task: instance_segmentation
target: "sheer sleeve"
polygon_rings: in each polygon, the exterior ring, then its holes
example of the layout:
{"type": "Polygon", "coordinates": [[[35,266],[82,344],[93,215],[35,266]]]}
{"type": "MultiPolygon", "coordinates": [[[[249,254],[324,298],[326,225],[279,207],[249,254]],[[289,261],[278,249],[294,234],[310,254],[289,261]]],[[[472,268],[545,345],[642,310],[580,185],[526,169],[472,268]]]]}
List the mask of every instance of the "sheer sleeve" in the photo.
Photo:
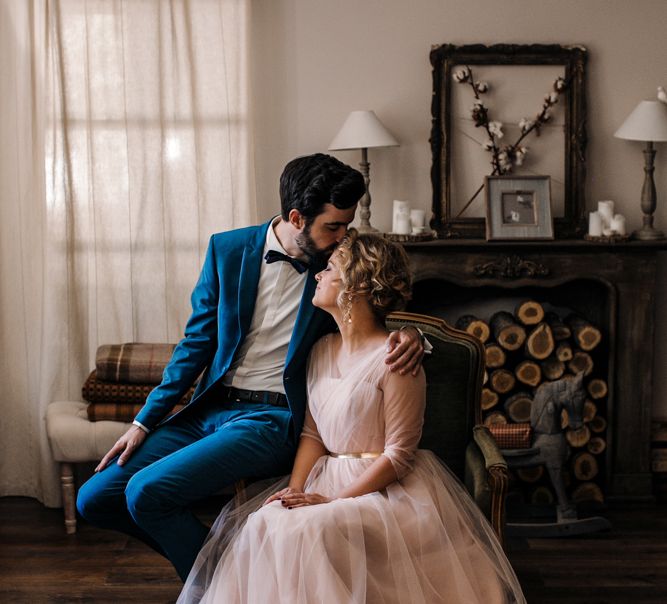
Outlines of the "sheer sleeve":
{"type": "Polygon", "coordinates": [[[306,416],[303,428],[301,433],[301,437],[306,437],[311,438],[325,446],[319,433],[319,431],[310,411],[310,408],[307,408],[306,412],[306,416]]]}
{"type": "Polygon", "coordinates": [[[409,472],[412,468],[414,457],[421,435],[424,418],[426,385],[425,375],[422,368],[416,378],[410,374],[404,375],[387,371],[382,387],[384,396],[385,442],[384,455],[389,458],[399,479],[409,472]]]}
{"type": "Polygon", "coordinates": [[[313,346],[309,355],[307,363],[307,404],[305,420],[301,433],[301,437],[306,437],[311,438],[324,445],[317,426],[311,411],[311,399],[321,377],[321,366],[324,361],[324,357],[329,336],[328,335],[319,339],[313,346]]]}

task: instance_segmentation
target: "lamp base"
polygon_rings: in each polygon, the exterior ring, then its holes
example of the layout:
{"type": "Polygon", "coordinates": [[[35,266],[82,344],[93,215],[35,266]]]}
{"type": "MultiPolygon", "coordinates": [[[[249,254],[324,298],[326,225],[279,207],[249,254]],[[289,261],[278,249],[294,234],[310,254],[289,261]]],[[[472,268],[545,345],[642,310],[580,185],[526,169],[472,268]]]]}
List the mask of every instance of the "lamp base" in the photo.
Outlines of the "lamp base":
{"type": "Polygon", "coordinates": [[[368,225],[361,224],[356,227],[355,227],[358,232],[364,234],[378,234],[379,230],[369,225],[368,225]]]}
{"type": "Polygon", "coordinates": [[[633,232],[632,234],[632,238],[637,240],[652,241],[665,239],[665,236],[663,232],[651,227],[645,226],[640,229],[633,232]]]}

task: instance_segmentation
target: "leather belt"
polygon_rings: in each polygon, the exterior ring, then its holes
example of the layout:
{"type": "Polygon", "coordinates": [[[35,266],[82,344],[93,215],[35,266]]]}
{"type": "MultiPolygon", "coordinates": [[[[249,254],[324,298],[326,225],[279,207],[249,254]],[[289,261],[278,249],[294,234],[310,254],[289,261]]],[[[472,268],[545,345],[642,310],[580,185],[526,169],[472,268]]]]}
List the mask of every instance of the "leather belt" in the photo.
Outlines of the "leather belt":
{"type": "Polygon", "coordinates": [[[234,388],[235,387],[225,387],[225,394],[228,399],[237,401],[259,403],[267,404],[280,407],[288,407],[287,396],[281,393],[268,391],[257,391],[234,388]]]}

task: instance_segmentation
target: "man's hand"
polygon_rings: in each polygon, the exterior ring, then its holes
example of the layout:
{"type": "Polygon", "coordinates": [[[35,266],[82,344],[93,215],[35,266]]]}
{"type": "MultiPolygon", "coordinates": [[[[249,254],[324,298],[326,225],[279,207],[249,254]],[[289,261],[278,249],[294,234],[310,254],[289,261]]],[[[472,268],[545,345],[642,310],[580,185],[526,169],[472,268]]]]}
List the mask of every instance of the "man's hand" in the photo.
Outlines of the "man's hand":
{"type": "Polygon", "coordinates": [[[121,436],[115,444],[103,458],[95,469],[95,473],[103,470],[108,464],[110,460],[120,453],[117,464],[122,466],[129,459],[132,454],[143,442],[147,435],[140,427],[132,425],[125,434],[121,436]]]}
{"type": "Polygon", "coordinates": [[[397,371],[402,375],[412,372],[412,376],[416,376],[420,368],[424,353],[424,347],[421,335],[417,329],[410,326],[404,329],[391,332],[387,342],[387,355],[384,361],[390,365],[390,371],[397,371]]]}

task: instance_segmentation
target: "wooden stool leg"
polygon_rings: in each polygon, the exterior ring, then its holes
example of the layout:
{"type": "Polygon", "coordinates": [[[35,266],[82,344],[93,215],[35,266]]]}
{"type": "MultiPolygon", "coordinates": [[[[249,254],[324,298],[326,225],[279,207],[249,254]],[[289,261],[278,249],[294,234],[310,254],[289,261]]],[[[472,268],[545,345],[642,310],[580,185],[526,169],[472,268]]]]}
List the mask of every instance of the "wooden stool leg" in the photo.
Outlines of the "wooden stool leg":
{"type": "Polygon", "coordinates": [[[73,467],[71,463],[61,462],[61,485],[65,522],[66,534],[72,534],[76,533],[76,507],[75,503],[76,499],[73,472],[73,467]]]}

